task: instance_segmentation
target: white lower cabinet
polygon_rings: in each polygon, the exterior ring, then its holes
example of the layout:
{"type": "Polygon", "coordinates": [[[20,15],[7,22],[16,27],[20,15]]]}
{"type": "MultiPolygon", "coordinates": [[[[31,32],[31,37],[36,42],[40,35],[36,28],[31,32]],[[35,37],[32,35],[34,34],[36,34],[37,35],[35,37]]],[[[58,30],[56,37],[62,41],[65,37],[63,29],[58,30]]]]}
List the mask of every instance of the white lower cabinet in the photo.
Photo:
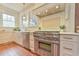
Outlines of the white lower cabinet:
{"type": "Polygon", "coordinates": [[[79,35],[73,35],[69,34],[71,35],[67,34],[61,34],[60,37],[60,56],[78,56],[79,54],[79,35]]]}

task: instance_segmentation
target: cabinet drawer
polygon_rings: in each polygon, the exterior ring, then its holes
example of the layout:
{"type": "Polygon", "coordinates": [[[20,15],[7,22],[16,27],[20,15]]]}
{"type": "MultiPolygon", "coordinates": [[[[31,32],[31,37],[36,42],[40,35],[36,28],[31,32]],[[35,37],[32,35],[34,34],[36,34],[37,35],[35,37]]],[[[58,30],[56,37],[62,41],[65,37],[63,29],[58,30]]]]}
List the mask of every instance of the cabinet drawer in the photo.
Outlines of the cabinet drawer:
{"type": "Polygon", "coordinates": [[[75,44],[76,43],[67,41],[64,41],[60,42],[61,47],[65,47],[72,48],[73,49],[75,45],[75,44]]]}
{"type": "Polygon", "coordinates": [[[63,45],[63,51],[65,52],[72,53],[73,51],[73,49],[68,47],[64,47],[63,45]]]}
{"type": "Polygon", "coordinates": [[[62,47],[62,49],[60,51],[60,55],[63,56],[66,54],[67,56],[72,55],[73,55],[73,49],[66,47],[62,47]]]}
{"type": "Polygon", "coordinates": [[[75,47],[76,47],[74,42],[67,41],[63,41],[61,42],[60,43],[60,55],[64,55],[69,56],[74,54],[75,52],[75,47]]]}
{"type": "Polygon", "coordinates": [[[68,35],[62,35],[61,38],[61,40],[72,41],[76,41],[77,37],[78,36],[68,35]]]}
{"type": "Polygon", "coordinates": [[[63,53],[62,57],[63,56],[72,56],[72,54],[67,53],[63,53]]]}

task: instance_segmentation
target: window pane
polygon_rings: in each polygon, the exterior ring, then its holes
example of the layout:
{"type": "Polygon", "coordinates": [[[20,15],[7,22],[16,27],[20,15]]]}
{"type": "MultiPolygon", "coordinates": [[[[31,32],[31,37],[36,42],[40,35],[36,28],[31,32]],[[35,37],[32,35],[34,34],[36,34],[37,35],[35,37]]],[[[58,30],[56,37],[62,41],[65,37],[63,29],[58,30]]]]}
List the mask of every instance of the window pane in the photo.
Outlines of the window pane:
{"type": "Polygon", "coordinates": [[[37,19],[36,18],[32,16],[32,18],[30,20],[30,26],[37,26],[37,19]]]}
{"type": "Polygon", "coordinates": [[[3,20],[8,20],[8,16],[5,14],[3,14],[3,20]]]}
{"type": "Polygon", "coordinates": [[[9,25],[7,21],[3,21],[3,26],[8,27],[9,25]]]}
{"type": "Polygon", "coordinates": [[[15,20],[14,16],[6,15],[8,14],[3,14],[3,26],[8,27],[14,27],[15,25],[15,20]]]}
{"type": "Polygon", "coordinates": [[[8,27],[14,27],[15,24],[13,22],[3,21],[3,26],[8,27]]]}
{"type": "Polygon", "coordinates": [[[12,21],[15,21],[15,19],[12,15],[12,19],[11,17],[12,21]]]}
{"type": "Polygon", "coordinates": [[[26,20],[23,20],[23,25],[24,27],[28,27],[28,20],[24,21],[26,20]]]}
{"type": "Polygon", "coordinates": [[[11,20],[12,17],[8,15],[8,17],[7,21],[11,21],[12,19],[11,20]]]}

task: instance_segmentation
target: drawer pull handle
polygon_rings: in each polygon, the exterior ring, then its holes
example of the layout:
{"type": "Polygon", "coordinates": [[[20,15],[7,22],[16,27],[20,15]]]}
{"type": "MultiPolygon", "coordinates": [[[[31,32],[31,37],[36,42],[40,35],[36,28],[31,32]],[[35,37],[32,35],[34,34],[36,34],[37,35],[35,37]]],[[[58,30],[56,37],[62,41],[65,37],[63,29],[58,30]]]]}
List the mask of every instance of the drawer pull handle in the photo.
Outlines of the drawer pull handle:
{"type": "Polygon", "coordinates": [[[71,39],[73,38],[64,37],[64,39],[71,39]]]}
{"type": "Polygon", "coordinates": [[[73,50],[70,48],[64,47],[64,49],[73,50]]]}

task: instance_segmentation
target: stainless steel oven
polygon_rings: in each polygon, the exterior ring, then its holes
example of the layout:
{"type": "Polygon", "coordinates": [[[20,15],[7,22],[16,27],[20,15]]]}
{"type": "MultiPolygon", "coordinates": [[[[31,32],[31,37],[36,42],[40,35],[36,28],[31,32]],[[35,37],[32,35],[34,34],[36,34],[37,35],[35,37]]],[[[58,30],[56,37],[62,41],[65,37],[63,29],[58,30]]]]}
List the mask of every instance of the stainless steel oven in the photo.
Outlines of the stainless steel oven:
{"type": "Polygon", "coordinates": [[[34,35],[35,43],[35,47],[36,53],[37,53],[44,56],[59,56],[60,52],[60,37],[59,32],[47,31],[41,31],[39,32],[35,32],[34,35]]]}

